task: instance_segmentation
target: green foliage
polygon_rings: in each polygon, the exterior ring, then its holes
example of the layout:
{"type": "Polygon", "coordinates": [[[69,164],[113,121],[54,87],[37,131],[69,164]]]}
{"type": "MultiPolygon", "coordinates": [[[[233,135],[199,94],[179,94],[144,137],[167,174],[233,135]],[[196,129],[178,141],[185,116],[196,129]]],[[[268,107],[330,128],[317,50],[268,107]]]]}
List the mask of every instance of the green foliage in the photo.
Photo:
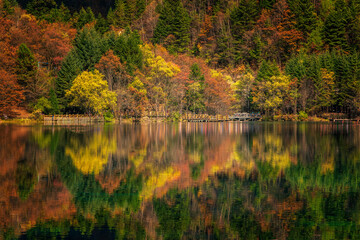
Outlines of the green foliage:
{"type": "Polygon", "coordinates": [[[313,2],[310,0],[290,0],[288,1],[289,7],[290,9],[295,16],[296,26],[297,29],[303,32],[305,36],[308,36],[315,28],[317,24],[317,22],[315,10],[313,2]]]}
{"type": "Polygon", "coordinates": [[[300,111],[298,115],[298,120],[303,121],[304,121],[308,119],[308,114],[306,112],[302,111],[300,111]]]}
{"type": "Polygon", "coordinates": [[[168,48],[170,52],[184,52],[189,44],[190,38],[189,32],[190,24],[190,20],[189,16],[187,12],[184,8],[180,0],[164,0],[163,5],[161,6],[159,19],[155,28],[153,38],[153,43],[164,43],[168,48]]]}
{"type": "Polygon", "coordinates": [[[73,50],[68,54],[63,62],[57,78],[56,81],[56,95],[58,96],[60,104],[62,105],[61,108],[65,108],[68,103],[68,99],[65,99],[65,94],[67,90],[71,88],[73,80],[74,80],[77,75],[81,72],[84,67],[82,62],[77,55],[76,50],[73,50]]]}
{"type": "Polygon", "coordinates": [[[201,72],[201,70],[198,64],[193,64],[191,67],[191,71],[189,77],[189,84],[187,85],[187,89],[185,95],[186,102],[186,106],[187,110],[189,110],[195,113],[199,113],[204,111],[205,109],[204,95],[205,81],[204,75],[201,72]]]}
{"type": "Polygon", "coordinates": [[[263,61],[258,71],[258,72],[257,76],[255,80],[258,82],[264,81],[265,80],[269,80],[271,77],[280,75],[280,71],[278,67],[274,62],[270,62],[265,60],[266,61],[263,61]]]}
{"type": "Polygon", "coordinates": [[[51,105],[50,112],[48,113],[55,114],[59,114],[60,112],[58,99],[56,95],[56,91],[55,93],[54,89],[51,89],[49,95],[50,107],[51,105]]]}
{"type": "Polygon", "coordinates": [[[104,118],[105,122],[112,122],[114,119],[114,117],[111,111],[107,111],[106,113],[105,111],[104,118]]]}
{"type": "Polygon", "coordinates": [[[122,63],[126,63],[127,71],[132,75],[136,68],[141,69],[143,65],[143,55],[140,46],[141,43],[139,34],[136,31],[132,32],[128,27],[125,32],[115,39],[113,49],[114,53],[119,57],[122,63]]]}
{"type": "Polygon", "coordinates": [[[82,7],[77,17],[77,19],[75,23],[74,22],[74,27],[80,30],[81,29],[87,24],[92,22],[95,21],[95,16],[90,7],[89,6],[86,10],[83,8],[82,7]]]}
{"type": "Polygon", "coordinates": [[[324,23],[324,27],[323,31],[324,39],[325,43],[329,46],[330,49],[339,49],[348,50],[349,47],[346,36],[346,27],[349,21],[349,10],[344,0],[337,0],[335,3],[335,8],[327,17],[324,23]]]}
{"type": "Polygon", "coordinates": [[[244,0],[240,1],[239,6],[233,9],[230,15],[230,19],[232,26],[231,25],[232,36],[238,41],[242,39],[244,32],[250,30],[253,26],[257,17],[259,12],[258,7],[257,1],[253,0],[244,0]]]}
{"type": "Polygon", "coordinates": [[[26,44],[21,44],[18,49],[17,53],[16,68],[16,72],[18,76],[18,83],[25,88],[27,88],[29,84],[29,82],[33,80],[35,77],[37,70],[37,62],[32,52],[27,46],[26,44]]]}
{"type": "Polygon", "coordinates": [[[45,114],[49,114],[51,110],[52,106],[51,107],[51,102],[46,98],[45,97],[41,97],[41,98],[37,100],[36,105],[34,107],[35,110],[38,110],[45,114]]]}
{"type": "Polygon", "coordinates": [[[47,16],[51,11],[53,9],[57,7],[55,0],[33,0],[29,2],[28,3],[26,8],[28,12],[37,17],[41,19],[47,18],[47,16]]]}
{"type": "Polygon", "coordinates": [[[102,16],[100,12],[98,16],[99,17],[97,17],[95,26],[95,30],[101,34],[103,34],[109,31],[110,30],[110,26],[108,21],[104,18],[102,16]]]}
{"type": "Polygon", "coordinates": [[[45,19],[50,22],[62,22],[66,23],[70,21],[71,17],[71,14],[69,9],[62,3],[61,4],[58,8],[52,8],[48,14],[48,15],[45,16],[45,19]]]}

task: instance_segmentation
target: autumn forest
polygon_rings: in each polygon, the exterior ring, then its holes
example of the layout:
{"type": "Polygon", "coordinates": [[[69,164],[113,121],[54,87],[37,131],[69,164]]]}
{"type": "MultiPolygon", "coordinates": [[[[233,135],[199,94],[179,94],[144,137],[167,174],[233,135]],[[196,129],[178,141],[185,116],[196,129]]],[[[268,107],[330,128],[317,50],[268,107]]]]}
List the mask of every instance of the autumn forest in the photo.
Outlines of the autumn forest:
{"type": "Polygon", "coordinates": [[[185,113],[216,115],[226,115],[238,112],[260,112],[266,119],[305,120],[309,117],[330,118],[332,114],[353,118],[360,114],[360,0],[192,0],[120,0],[108,1],[0,0],[0,119],[20,117],[25,113],[34,118],[42,115],[63,114],[84,114],[101,115],[107,118],[139,118],[154,114],[177,120],[185,113]]]}

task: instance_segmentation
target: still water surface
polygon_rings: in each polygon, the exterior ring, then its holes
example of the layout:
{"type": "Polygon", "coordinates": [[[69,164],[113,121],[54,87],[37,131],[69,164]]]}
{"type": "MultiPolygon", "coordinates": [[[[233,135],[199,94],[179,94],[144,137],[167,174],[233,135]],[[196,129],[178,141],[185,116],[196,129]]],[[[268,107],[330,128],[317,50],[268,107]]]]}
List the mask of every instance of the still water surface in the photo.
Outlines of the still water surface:
{"type": "Polygon", "coordinates": [[[0,239],[161,239],[360,239],[360,125],[343,125],[300,123],[221,123],[164,124],[126,124],[103,126],[72,126],[64,127],[0,125],[0,239]]]}

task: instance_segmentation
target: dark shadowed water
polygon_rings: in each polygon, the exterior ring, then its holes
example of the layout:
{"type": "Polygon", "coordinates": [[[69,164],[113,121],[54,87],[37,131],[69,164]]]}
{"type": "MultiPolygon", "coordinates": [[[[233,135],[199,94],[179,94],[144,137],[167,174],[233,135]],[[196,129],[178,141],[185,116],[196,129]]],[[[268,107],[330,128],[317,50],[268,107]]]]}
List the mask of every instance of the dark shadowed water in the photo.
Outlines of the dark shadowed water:
{"type": "Polygon", "coordinates": [[[360,239],[360,126],[306,123],[219,123],[163,124],[126,124],[103,126],[30,126],[0,125],[0,239],[229,239],[360,239]]]}

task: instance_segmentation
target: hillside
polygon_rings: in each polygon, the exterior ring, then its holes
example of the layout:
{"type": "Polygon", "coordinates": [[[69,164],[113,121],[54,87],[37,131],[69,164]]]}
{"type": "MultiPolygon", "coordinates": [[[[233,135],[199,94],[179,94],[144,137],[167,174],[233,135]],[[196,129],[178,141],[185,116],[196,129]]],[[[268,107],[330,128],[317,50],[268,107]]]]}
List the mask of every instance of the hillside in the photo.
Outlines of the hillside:
{"type": "Polygon", "coordinates": [[[360,115],[360,1],[328,0],[311,1],[307,0],[248,0],[232,1],[218,0],[198,1],[162,0],[71,1],[37,0],[26,1],[0,0],[0,117],[16,117],[14,106],[25,108],[34,115],[60,113],[85,113],[119,117],[142,117],[150,114],[164,115],[175,120],[183,113],[228,114],[241,111],[260,112],[272,119],[305,119],[309,115],[328,117],[334,114],[350,117],[360,115]]]}

